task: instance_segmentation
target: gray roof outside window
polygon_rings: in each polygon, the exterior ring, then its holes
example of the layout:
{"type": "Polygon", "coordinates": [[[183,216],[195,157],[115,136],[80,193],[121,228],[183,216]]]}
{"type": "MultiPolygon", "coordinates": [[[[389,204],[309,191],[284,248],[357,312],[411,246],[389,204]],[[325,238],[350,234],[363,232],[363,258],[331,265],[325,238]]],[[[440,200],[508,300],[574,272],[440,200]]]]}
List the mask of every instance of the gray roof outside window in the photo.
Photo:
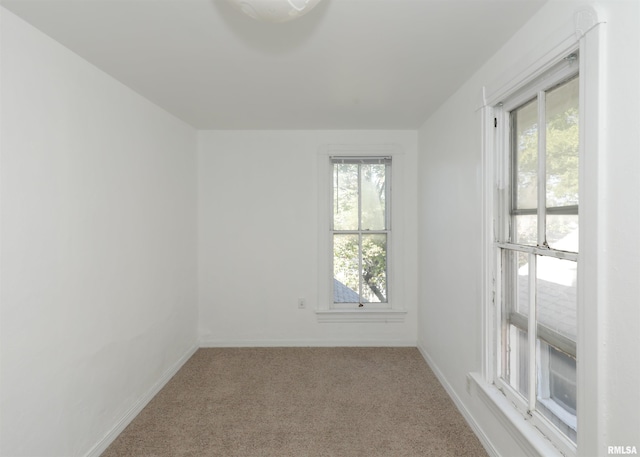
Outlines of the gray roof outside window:
{"type": "Polygon", "coordinates": [[[360,303],[360,298],[359,294],[336,279],[334,277],[334,303],[360,303]]]}

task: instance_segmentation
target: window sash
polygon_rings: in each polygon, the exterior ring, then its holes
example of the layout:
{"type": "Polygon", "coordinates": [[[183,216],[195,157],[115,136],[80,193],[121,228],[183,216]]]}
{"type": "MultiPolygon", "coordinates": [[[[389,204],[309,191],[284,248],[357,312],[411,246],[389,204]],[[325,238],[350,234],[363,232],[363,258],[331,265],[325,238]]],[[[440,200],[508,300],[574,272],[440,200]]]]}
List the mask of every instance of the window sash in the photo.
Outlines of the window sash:
{"type": "Polygon", "coordinates": [[[556,258],[565,260],[578,261],[579,255],[578,253],[554,249],[544,246],[535,246],[519,244],[495,242],[495,246],[502,250],[508,250],[515,251],[556,258]]]}
{"type": "Polygon", "coordinates": [[[331,156],[330,160],[332,164],[382,164],[391,165],[391,157],[387,156],[376,157],[362,156],[331,156]]]}
{"type": "MultiPolygon", "coordinates": [[[[330,229],[332,240],[337,235],[358,235],[358,295],[361,299],[357,302],[335,302],[335,291],[332,291],[332,297],[333,308],[362,306],[365,302],[368,308],[389,307],[390,299],[389,271],[390,267],[391,231],[391,156],[330,156],[331,170],[331,210],[330,229]],[[357,188],[357,203],[358,207],[357,222],[357,229],[345,230],[335,228],[335,207],[336,203],[334,199],[335,185],[333,181],[336,164],[340,165],[349,164],[358,165],[357,188]],[[362,229],[362,165],[385,165],[384,190],[385,199],[384,210],[384,229],[362,229]],[[384,235],[386,240],[385,263],[385,301],[373,302],[363,300],[365,287],[363,261],[364,252],[363,247],[363,237],[373,235],[384,235]]],[[[335,260],[334,244],[332,243],[331,277],[334,278],[335,260]]]]}
{"type": "MultiPolygon", "coordinates": [[[[559,333],[539,322],[538,321],[536,329],[536,334],[538,338],[562,352],[575,358],[576,356],[576,342],[573,340],[559,333]]],[[[529,326],[529,321],[528,316],[522,314],[515,311],[508,312],[508,323],[524,331],[527,331],[529,326]]]]}
{"type": "MultiPolygon", "coordinates": [[[[547,199],[547,136],[546,101],[547,93],[570,82],[580,76],[572,63],[577,59],[577,54],[571,54],[559,68],[558,70],[552,73],[557,79],[550,79],[546,78],[517,97],[518,105],[510,101],[509,108],[504,110],[509,115],[509,141],[508,145],[509,177],[510,188],[508,210],[510,216],[507,234],[509,242],[517,237],[513,231],[517,227],[512,221],[514,216],[537,215],[537,245],[548,247],[547,240],[547,215],[579,215],[579,205],[571,205],[559,207],[550,207],[546,205],[547,199]],[[518,208],[518,171],[516,167],[518,163],[518,143],[515,114],[518,110],[535,101],[537,105],[537,171],[536,179],[537,189],[536,208],[518,208]]],[[[516,242],[511,244],[520,244],[516,242]]]]}
{"type": "MultiPolygon", "coordinates": [[[[546,207],[545,211],[546,215],[579,215],[579,205],[568,205],[570,206],[554,207],[546,207]]],[[[538,215],[538,208],[530,208],[528,209],[511,209],[510,213],[512,216],[523,215],[538,215]]]]}
{"type": "Polygon", "coordinates": [[[331,230],[334,233],[340,233],[359,232],[370,233],[383,232],[387,234],[391,232],[391,190],[392,186],[391,179],[391,157],[340,157],[330,156],[331,166],[331,216],[330,220],[331,230]],[[376,165],[385,164],[385,209],[384,221],[385,228],[382,230],[369,230],[371,229],[362,230],[362,211],[361,171],[359,165],[358,172],[358,229],[354,230],[336,230],[335,225],[335,203],[334,196],[335,186],[333,181],[334,167],[337,164],[376,165]]]}

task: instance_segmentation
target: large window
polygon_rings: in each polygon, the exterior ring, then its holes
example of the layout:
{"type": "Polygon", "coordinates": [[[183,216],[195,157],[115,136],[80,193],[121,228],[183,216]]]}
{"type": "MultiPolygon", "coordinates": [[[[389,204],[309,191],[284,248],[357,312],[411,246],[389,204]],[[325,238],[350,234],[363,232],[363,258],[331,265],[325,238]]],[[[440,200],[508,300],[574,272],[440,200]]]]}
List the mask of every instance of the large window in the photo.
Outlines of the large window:
{"type": "Polygon", "coordinates": [[[334,308],[376,308],[385,307],[389,301],[388,272],[388,252],[390,244],[390,175],[391,159],[387,157],[332,157],[332,217],[331,221],[333,258],[333,298],[334,308]]]}
{"type": "Polygon", "coordinates": [[[571,54],[560,64],[497,107],[496,128],[501,128],[498,138],[504,146],[502,183],[498,185],[498,212],[495,247],[498,255],[497,294],[499,320],[497,340],[496,383],[513,402],[544,427],[554,430],[575,446],[577,439],[576,400],[577,387],[576,378],[577,302],[579,179],[579,83],[577,54],[571,54]]]}

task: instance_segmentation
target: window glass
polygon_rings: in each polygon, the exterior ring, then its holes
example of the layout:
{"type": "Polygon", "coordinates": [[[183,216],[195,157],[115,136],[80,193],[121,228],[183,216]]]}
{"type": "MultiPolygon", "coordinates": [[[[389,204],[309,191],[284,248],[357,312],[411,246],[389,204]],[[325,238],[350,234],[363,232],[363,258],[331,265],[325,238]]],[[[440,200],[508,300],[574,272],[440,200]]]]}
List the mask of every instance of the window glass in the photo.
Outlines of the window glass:
{"type": "Polygon", "coordinates": [[[388,290],[387,277],[388,273],[387,248],[390,233],[388,225],[389,217],[388,187],[390,163],[390,159],[386,157],[354,157],[340,158],[332,158],[333,166],[333,247],[334,303],[352,303],[362,307],[364,303],[388,303],[388,290]]]}
{"type": "Polygon", "coordinates": [[[541,366],[538,384],[536,407],[547,419],[573,442],[577,443],[576,394],[577,389],[576,376],[576,359],[541,341],[538,347],[541,354],[541,366]]]}
{"type": "Polygon", "coordinates": [[[503,314],[505,322],[508,350],[505,355],[504,376],[508,383],[526,399],[528,392],[528,367],[529,353],[526,329],[526,320],[529,313],[529,273],[528,254],[515,251],[505,251],[505,265],[509,267],[504,269],[505,295],[503,299],[505,306],[503,314]]]}
{"type": "Polygon", "coordinates": [[[362,271],[363,293],[363,301],[368,302],[387,302],[387,278],[387,246],[385,233],[375,235],[362,235],[362,271]]]}
{"type": "Polygon", "coordinates": [[[510,350],[507,354],[507,367],[506,379],[513,389],[518,393],[526,400],[529,391],[528,387],[529,377],[529,353],[527,332],[520,329],[515,326],[511,325],[508,332],[510,350]]]}
{"type": "Polygon", "coordinates": [[[361,166],[361,193],[362,215],[362,230],[384,230],[386,227],[386,213],[385,209],[386,203],[386,165],[382,164],[367,164],[361,166]]]}
{"type": "Polygon", "coordinates": [[[538,321],[547,327],[575,341],[577,334],[576,310],[577,306],[577,263],[572,261],[564,260],[551,257],[538,256],[536,281],[537,285],[537,301],[538,321]]]}
{"type": "Polygon", "coordinates": [[[359,293],[359,248],[358,235],[350,234],[334,234],[333,258],[334,278],[334,303],[355,303],[361,301],[359,293]]]}
{"type": "Polygon", "coordinates": [[[566,215],[560,214],[547,214],[546,219],[546,236],[549,247],[563,251],[578,252],[579,239],[578,218],[577,214],[566,215]]]}
{"type": "Polygon", "coordinates": [[[334,164],[333,179],[334,177],[333,194],[334,209],[333,216],[333,225],[335,230],[358,230],[358,164],[334,164]]]}
{"type": "Polygon", "coordinates": [[[529,245],[537,245],[537,217],[536,213],[531,215],[518,215],[513,217],[512,222],[513,220],[514,235],[512,241],[513,243],[529,245]]]}
{"type": "Polygon", "coordinates": [[[563,207],[573,205],[578,205],[578,166],[579,142],[578,119],[578,77],[562,84],[546,93],[546,207],[563,207]]]}
{"type": "Polygon", "coordinates": [[[579,165],[578,86],[578,77],[562,84],[546,93],[546,136],[547,140],[546,169],[546,204],[548,208],[560,208],[554,211],[548,209],[546,223],[546,242],[552,248],[574,252],[578,252],[578,221],[577,206],[579,202],[579,183],[578,179],[579,165]]]}
{"type": "Polygon", "coordinates": [[[518,209],[537,209],[538,142],[538,103],[535,99],[512,112],[512,121],[515,134],[514,143],[514,148],[515,155],[514,159],[516,184],[515,189],[515,202],[514,207],[518,209]]]}
{"type": "Polygon", "coordinates": [[[511,112],[512,134],[512,184],[513,188],[512,203],[512,242],[531,245],[537,245],[537,220],[536,213],[538,194],[538,103],[536,98],[511,112]]]}
{"type": "Polygon", "coordinates": [[[516,270],[515,274],[517,281],[515,285],[516,291],[516,304],[515,309],[517,312],[527,316],[529,312],[529,297],[530,293],[529,280],[529,255],[522,252],[514,252],[510,254],[516,256],[517,263],[515,264],[516,270]]]}

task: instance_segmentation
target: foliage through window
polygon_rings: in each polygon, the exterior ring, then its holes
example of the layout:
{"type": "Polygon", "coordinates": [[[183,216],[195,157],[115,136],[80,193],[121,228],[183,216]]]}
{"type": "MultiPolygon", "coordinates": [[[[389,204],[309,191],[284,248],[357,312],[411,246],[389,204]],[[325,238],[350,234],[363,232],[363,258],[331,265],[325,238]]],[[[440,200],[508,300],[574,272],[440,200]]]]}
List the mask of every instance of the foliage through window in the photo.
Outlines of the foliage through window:
{"type": "Polygon", "coordinates": [[[388,303],[388,251],[390,232],[389,204],[391,159],[387,157],[332,157],[332,222],[331,226],[333,241],[333,304],[349,304],[360,307],[375,303],[388,303]]]}

